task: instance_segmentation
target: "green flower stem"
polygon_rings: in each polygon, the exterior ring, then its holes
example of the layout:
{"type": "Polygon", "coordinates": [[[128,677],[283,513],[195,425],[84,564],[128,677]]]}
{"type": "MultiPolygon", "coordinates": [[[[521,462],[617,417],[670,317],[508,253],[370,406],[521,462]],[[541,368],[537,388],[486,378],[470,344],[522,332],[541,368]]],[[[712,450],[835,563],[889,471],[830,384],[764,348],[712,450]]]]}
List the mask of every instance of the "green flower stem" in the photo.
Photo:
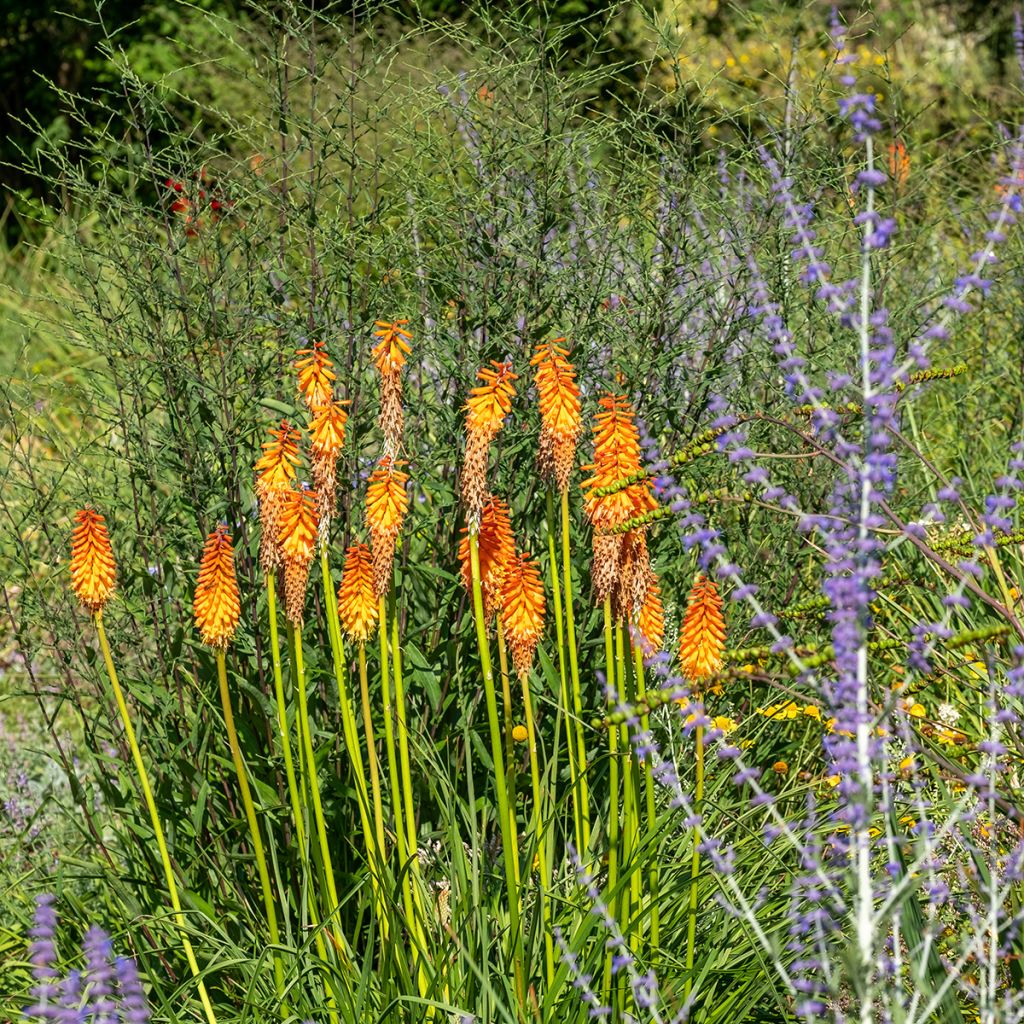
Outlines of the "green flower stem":
{"type": "Polygon", "coordinates": [[[176,923],[185,955],[193,976],[197,981],[197,988],[208,1024],[216,1024],[216,1017],[203,980],[187,930],[163,829],[147,772],[130,718],[127,705],[118,680],[102,618],[102,609],[94,612],[94,619],[107,672],[114,694],[137,773],[156,839],[176,923]]]}
{"type": "Polygon", "coordinates": [[[302,648],[301,630],[290,625],[299,706],[298,729],[303,752],[306,781],[312,801],[313,815],[329,903],[330,934],[339,955],[347,964],[351,962],[347,944],[341,928],[339,917],[339,904],[321,797],[309,719],[302,648]]]}
{"type": "Polygon", "coordinates": [[[426,996],[430,987],[425,965],[428,957],[428,947],[426,941],[426,913],[422,895],[421,867],[419,859],[415,811],[413,796],[407,715],[402,664],[398,612],[396,606],[392,618],[392,673],[394,685],[399,757],[402,780],[402,795],[404,799],[404,816],[407,833],[407,853],[414,908],[416,916],[413,922],[413,934],[418,944],[418,983],[421,996],[426,996]]]}
{"type": "MultiPolygon", "coordinates": [[[[567,671],[561,593],[556,545],[556,527],[553,492],[549,487],[547,494],[547,531],[549,568],[555,624],[560,684],[559,721],[565,720],[571,791],[573,795],[573,828],[577,850],[583,851],[582,821],[577,793],[577,752],[575,728],[572,723],[573,715],[570,706],[571,698],[567,671]]],[[[556,732],[555,750],[557,755],[560,734],[556,732]]]]}
{"type": "Polygon", "coordinates": [[[502,734],[499,721],[494,679],[486,630],[481,584],[478,531],[471,525],[469,533],[473,607],[488,716],[498,809],[499,824],[502,832],[503,859],[510,920],[510,941],[513,951],[515,988],[521,1010],[526,1007],[525,982],[523,971],[523,938],[521,933],[517,860],[518,856],[516,840],[510,829],[510,812],[503,760],[502,734]]]}
{"type": "Polygon", "coordinates": [[[554,981],[555,966],[552,915],[549,895],[551,884],[548,851],[545,806],[541,787],[536,735],[536,726],[533,712],[529,673],[524,673],[520,679],[522,691],[528,743],[533,802],[532,822],[536,838],[537,856],[539,863],[540,897],[544,936],[546,981],[549,990],[554,981]]]}
{"type": "Polygon", "coordinates": [[[573,796],[578,805],[581,823],[582,845],[579,850],[580,857],[586,861],[591,836],[586,748],[583,727],[583,713],[577,651],[577,641],[573,605],[573,594],[571,572],[570,522],[567,490],[561,493],[561,528],[564,601],[567,641],[573,696],[573,713],[577,750],[576,762],[577,776],[573,783],[573,796]]]}
{"type": "MultiPolygon", "coordinates": [[[[695,825],[693,829],[692,843],[691,876],[688,928],[687,927],[686,978],[684,985],[684,998],[689,999],[692,988],[692,974],[695,952],[695,941],[699,868],[700,827],[695,825]]],[[[696,777],[694,807],[694,814],[699,818],[702,812],[704,784],[704,755],[703,728],[699,726],[695,729],[696,751],[696,777]]]]}
{"type": "MultiPolygon", "coordinates": [[[[619,730],[611,727],[608,731],[609,766],[608,862],[607,881],[608,903],[610,910],[614,915],[616,903],[615,892],[618,877],[619,845],[619,771],[618,750],[619,730]]],[[[606,597],[603,605],[606,676],[606,685],[609,696],[615,692],[615,663],[611,603],[611,598],[606,597]]],[[[605,1005],[610,1005],[612,981],[612,951],[607,950],[605,960],[602,987],[602,1000],[605,1005]]]]}
{"type": "MultiPolygon", "coordinates": [[[[628,723],[623,721],[620,726],[620,748],[624,756],[623,771],[624,798],[623,865],[629,864],[629,889],[624,891],[622,925],[627,936],[631,933],[633,914],[639,907],[642,898],[641,874],[637,868],[637,852],[639,845],[640,792],[638,766],[633,752],[628,723]]],[[[632,661],[626,657],[627,627],[622,623],[618,623],[616,633],[616,668],[619,702],[623,707],[635,702],[635,682],[632,675],[632,661]]]]}
{"type": "MultiPolygon", "coordinates": [[[[517,797],[516,770],[512,732],[514,725],[509,670],[503,627],[499,614],[496,627],[499,664],[502,688],[506,781],[510,812],[510,829],[518,844],[517,797]]],[[[514,860],[516,885],[521,885],[521,871],[518,856],[514,860]]]]}
{"type": "MultiPolygon", "coordinates": [[[[649,936],[651,948],[655,950],[660,946],[660,926],[658,902],[659,885],[658,858],[652,851],[649,860],[649,868],[648,883],[650,899],[650,925],[649,936]]],[[[647,833],[650,841],[655,834],[657,816],[655,790],[655,786],[649,758],[644,758],[641,763],[645,793],[647,833]]],[[[637,696],[638,701],[644,703],[646,695],[643,655],[638,645],[633,647],[637,696]]],[[[643,713],[640,718],[640,729],[645,733],[650,729],[649,714],[643,713]]]]}
{"type": "MultiPolygon", "coordinates": [[[[257,817],[247,777],[246,767],[239,742],[234,720],[227,677],[225,650],[219,647],[215,653],[221,703],[230,750],[245,814],[249,829],[260,882],[271,944],[279,948],[280,942],[275,902],[257,817]]],[[[275,950],[274,957],[275,983],[279,998],[283,1000],[284,990],[284,977],[282,960],[279,951],[275,950]]],[[[281,1011],[287,1017],[287,1012],[282,1002],[281,1011]]]]}
{"type": "MultiPolygon", "coordinates": [[[[383,812],[377,752],[369,694],[367,670],[364,645],[359,643],[358,656],[361,701],[373,804],[375,855],[381,877],[383,878],[386,862],[386,849],[383,819],[383,812]]],[[[387,940],[389,929],[388,920],[381,905],[378,912],[383,940],[387,940]]]]}
{"type": "Polygon", "coordinates": [[[326,547],[322,545],[320,555],[321,571],[326,609],[329,640],[331,645],[335,680],[338,690],[343,732],[347,751],[350,758],[355,785],[366,859],[370,872],[370,879],[376,905],[380,908],[383,904],[380,865],[372,852],[373,834],[370,818],[370,802],[360,740],[354,712],[347,690],[344,649],[338,614],[337,599],[329,566],[326,547]]]}

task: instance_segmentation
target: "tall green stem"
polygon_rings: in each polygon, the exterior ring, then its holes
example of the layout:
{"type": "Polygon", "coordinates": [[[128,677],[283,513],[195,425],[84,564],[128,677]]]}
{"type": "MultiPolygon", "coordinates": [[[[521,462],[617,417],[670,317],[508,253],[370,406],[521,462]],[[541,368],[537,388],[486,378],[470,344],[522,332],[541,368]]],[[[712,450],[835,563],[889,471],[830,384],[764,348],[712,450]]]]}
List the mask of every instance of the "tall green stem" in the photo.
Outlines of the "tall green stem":
{"type": "MultiPolygon", "coordinates": [[[[496,627],[500,674],[502,687],[502,719],[504,723],[505,760],[506,780],[510,812],[510,832],[518,839],[516,770],[512,732],[514,725],[510,680],[503,626],[499,615],[496,627]]],[[[514,863],[516,885],[521,885],[520,858],[516,857],[514,863]]]]}
{"type": "Polygon", "coordinates": [[[528,743],[533,802],[532,821],[537,847],[537,856],[539,863],[540,897],[544,935],[546,979],[549,990],[554,981],[554,946],[550,899],[550,878],[547,848],[547,836],[545,808],[541,786],[536,736],[536,725],[533,712],[529,673],[523,673],[520,680],[522,691],[528,743]]]}
{"type": "Polygon", "coordinates": [[[216,1024],[216,1017],[203,980],[187,930],[163,829],[147,772],[130,718],[125,698],[119,683],[102,619],[102,609],[95,612],[94,619],[105,664],[137,773],[156,839],[171,902],[183,949],[192,974],[196,978],[198,991],[208,1024],[216,1024]]]}
{"type": "MultiPolygon", "coordinates": [[[[576,847],[582,854],[583,846],[582,820],[577,792],[578,771],[576,735],[570,703],[571,699],[565,653],[565,634],[563,622],[561,591],[556,543],[556,525],[553,492],[549,487],[546,497],[548,554],[553,610],[556,628],[556,637],[560,682],[559,721],[565,722],[573,814],[573,824],[576,847]]],[[[557,732],[555,750],[557,756],[559,742],[557,732]]]]}
{"type": "MultiPolygon", "coordinates": [[[[573,595],[571,567],[570,522],[567,491],[562,491],[561,498],[562,563],[564,587],[564,606],[573,701],[573,719],[577,748],[576,765],[577,773],[573,793],[579,809],[582,837],[582,846],[579,852],[581,859],[586,860],[591,835],[586,749],[583,725],[583,715],[580,676],[578,664],[577,643],[573,604],[573,595]]],[[[611,663],[609,659],[608,664],[610,672],[611,663]]]]}
{"type": "MultiPolygon", "coordinates": [[[[608,905],[614,915],[617,900],[615,893],[618,877],[619,847],[619,769],[618,750],[619,730],[613,724],[608,730],[609,765],[608,866],[607,881],[608,905]]],[[[606,674],[606,686],[609,702],[615,690],[615,659],[612,622],[611,599],[606,597],[603,606],[606,674]]],[[[609,949],[605,957],[602,991],[605,1005],[610,1005],[612,978],[612,954],[609,949]]]]}
{"type": "MultiPolygon", "coordinates": [[[[658,901],[659,885],[658,858],[654,850],[649,852],[649,873],[648,880],[650,903],[650,924],[649,937],[652,950],[657,950],[660,942],[660,923],[658,901]]],[[[654,781],[649,758],[644,757],[641,762],[644,782],[648,841],[652,841],[656,831],[657,816],[654,781]]],[[[643,704],[646,698],[645,678],[642,653],[639,647],[634,646],[634,660],[638,701],[643,704]]],[[[646,734],[650,729],[649,714],[643,713],[640,720],[641,730],[646,734]]]]}
{"type": "MultiPolygon", "coordinates": [[[[280,943],[275,902],[257,817],[247,777],[246,768],[235,726],[227,678],[225,650],[219,648],[215,651],[221,703],[230,750],[245,814],[247,820],[263,898],[271,943],[277,948],[280,943]]],[[[279,951],[275,949],[274,958],[275,981],[279,998],[283,999],[284,989],[283,967],[279,951]]],[[[281,1010],[287,1016],[283,1004],[281,1010]]]]}
{"type": "Polygon", "coordinates": [[[296,685],[299,705],[298,722],[300,741],[303,750],[306,781],[312,802],[313,815],[329,902],[328,915],[331,923],[330,932],[339,955],[344,961],[349,961],[348,947],[342,931],[339,918],[340,910],[319,785],[317,768],[312,741],[307,699],[302,648],[301,630],[290,625],[292,645],[295,665],[296,685]]]}
{"type": "MultiPolygon", "coordinates": [[[[383,880],[386,861],[383,813],[378,760],[369,693],[364,644],[360,644],[358,651],[361,703],[363,718],[373,804],[375,851],[377,868],[383,880]]],[[[378,910],[383,939],[387,939],[389,928],[383,905],[378,910]]]]}
{"type": "Polygon", "coordinates": [[[525,1007],[525,980],[523,974],[523,938],[521,932],[519,897],[516,836],[512,834],[510,812],[503,760],[504,755],[494,678],[487,637],[481,584],[478,531],[471,525],[469,533],[473,607],[488,717],[493,765],[497,795],[499,822],[502,833],[503,859],[510,920],[510,940],[513,950],[515,985],[521,1008],[525,1007]]]}
{"type": "MultiPolygon", "coordinates": [[[[694,825],[692,839],[691,880],[689,906],[689,915],[687,932],[686,975],[684,986],[684,997],[689,998],[692,988],[692,975],[695,953],[695,944],[699,867],[700,825],[694,825]]],[[[696,747],[696,779],[694,809],[694,814],[699,820],[702,810],[704,783],[704,755],[703,728],[699,726],[695,729],[696,747]]]]}
{"type": "Polygon", "coordinates": [[[335,680],[338,690],[343,732],[352,770],[355,785],[366,858],[370,871],[370,879],[377,907],[382,907],[380,865],[375,860],[372,853],[373,834],[370,816],[370,798],[368,793],[362,751],[354,711],[348,695],[343,644],[335,592],[325,545],[320,552],[321,571],[327,615],[328,635],[331,646],[335,680]]]}

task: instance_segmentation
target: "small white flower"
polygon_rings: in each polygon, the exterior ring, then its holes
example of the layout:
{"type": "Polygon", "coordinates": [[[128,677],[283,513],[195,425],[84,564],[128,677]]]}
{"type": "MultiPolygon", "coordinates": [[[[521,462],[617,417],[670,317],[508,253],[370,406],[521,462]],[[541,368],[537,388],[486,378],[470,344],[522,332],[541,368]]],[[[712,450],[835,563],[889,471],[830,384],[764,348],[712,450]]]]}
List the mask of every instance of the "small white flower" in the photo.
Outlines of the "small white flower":
{"type": "Polygon", "coordinates": [[[948,703],[941,703],[937,709],[937,719],[944,725],[951,727],[956,725],[960,718],[960,713],[955,707],[948,703]]]}

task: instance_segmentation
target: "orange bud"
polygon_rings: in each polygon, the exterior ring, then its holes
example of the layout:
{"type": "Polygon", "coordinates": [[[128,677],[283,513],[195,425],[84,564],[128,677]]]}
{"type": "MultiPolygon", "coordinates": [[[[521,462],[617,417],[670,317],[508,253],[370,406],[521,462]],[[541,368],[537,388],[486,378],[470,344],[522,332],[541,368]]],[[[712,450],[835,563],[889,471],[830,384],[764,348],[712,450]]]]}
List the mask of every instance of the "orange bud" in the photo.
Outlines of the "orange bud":
{"type": "MultiPolygon", "coordinates": [[[[515,543],[510,523],[508,505],[500,498],[490,494],[483,506],[478,533],[478,548],[481,582],[481,588],[486,620],[491,619],[498,604],[508,565],[515,557],[515,543]]],[[[471,558],[468,528],[463,527],[458,554],[461,566],[462,581],[468,592],[472,592],[471,558]]]]}
{"type": "Polygon", "coordinates": [[[71,587],[81,603],[92,612],[101,612],[114,590],[116,573],[113,553],[103,515],[89,509],[82,509],[75,513],[76,525],[73,530],[71,541],[71,587]]]}
{"type": "Polygon", "coordinates": [[[558,338],[539,344],[530,364],[537,367],[534,380],[538,390],[542,424],[538,458],[542,475],[555,481],[560,491],[566,490],[574,461],[579,435],[581,431],[580,394],[573,365],[567,360],[568,350],[559,345],[565,338],[558,338]]]}
{"type": "Polygon", "coordinates": [[[261,528],[259,557],[262,570],[268,574],[274,571],[281,562],[278,536],[279,532],[278,515],[282,500],[282,495],[291,489],[296,478],[296,467],[299,462],[298,444],[301,434],[283,420],[278,427],[270,429],[272,440],[262,444],[263,453],[256,463],[256,491],[259,502],[260,524],[261,528]]]}
{"type": "Polygon", "coordinates": [[[466,423],[467,431],[471,434],[478,434],[489,442],[495,438],[502,428],[504,419],[511,411],[511,400],[516,392],[511,382],[519,378],[511,371],[512,363],[491,361],[493,369],[483,368],[478,371],[476,378],[484,383],[471,389],[465,408],[467,412],[466,423]]]}
{"type": "Polygon", "coordinates": [[[357,543],[347,549],[342,578],[338,593],[338,609],[342,628],[350,639],[362,644],[371,637],[378,621],[379,606],[375,593],[369,548],[365,544],[357,543]]]}
{"type": "Polygon", "coordinates": [[[687,608],[680,633],[680,660],[683,673],[690,682],[698,682],[719,671],[722,666],[722,656],[725,646],[725,624],[722,612],[722,600],[713,581],[701,575],[696,581],[689,595],[687,608]]]}
{"type": "Polygon", "coordinates": [[[384,455],[369,478],[366,501],[366,523],[371,535],[375,590],[378,598],[384,595],[389,588],[397,539],[409,505],[406,487],[409,475],[395,468],[399,464],[389,455],[384,455]]]}
{"type": "Polygon", "coordinates": [[[643,653],[648,656],[661,650],[664,638],[664,614],[659,585],[656,577],[652,574],[644,601],[636,617],[635,626],[643,653]]]}
{"type": "Polygon", "coordinates": [[[375,320],[376,329],[372,332],[379,341],[373,348],[371,354],[377,369],[383,375],[396,374],[404,365],[406,361],[405,356],[411,353],[411,348],[407,342],[412,341],[412,334],[403,328],[409,323],[408,319],[401,319],[390,322],[375,320]]]}
{"type": "Polygon", "coordinates": [[[302,622],[306,585],[318,535],[317,495],[312,490],[294,489],[283,493],[278,516],[278,541],[285,572],[285,593],[286,615],[294,625],[302,622]]]}
{"type": "Polygon", "coordinates": [[[209,536],[204,546],[194,598],[194,613],[196,625],[200,632],[203,643],[215,647],[225,648],[236,631],[240,616],[240,599],[235,570],[232,543],[226,525],[221,524],[209,536]]]}

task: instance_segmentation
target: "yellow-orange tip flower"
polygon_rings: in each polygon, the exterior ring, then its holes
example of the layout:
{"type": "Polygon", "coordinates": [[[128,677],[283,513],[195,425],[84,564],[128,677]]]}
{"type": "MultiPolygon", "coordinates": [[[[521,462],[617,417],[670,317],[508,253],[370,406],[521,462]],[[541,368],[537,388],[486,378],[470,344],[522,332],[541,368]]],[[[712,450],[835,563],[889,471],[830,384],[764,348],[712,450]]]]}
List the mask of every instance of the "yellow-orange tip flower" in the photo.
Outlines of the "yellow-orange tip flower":
{"type": "MultiPolygon", "coordinates": [[[[508,566],[515,558],[515,544],[510,522],[508,505],[499,497],[490,494],[483,506],[478,532],[478,549],[482,596],[486,620],[490,621],[497,607],[508,566]]],[[[461,568],[462,581],[468,592],[472,593],[472,581],[469,530],[464,526],[458,552],[461,568]]]]}
{"type": "Polygon", "coordinates": [[[466,425],[468,433],[479,435],[489,442],[500,432],[505,418],[511,410],[511,401],[516,392],[511,382],[519,378],[512,371],[512,363],[491,361],[493,369],[483,368],[478,371],[477,378],[482,384],[471,389],[465,408],[467,412],[466,425]]]}
{"type": "Polygon", "coordinates": [[[298,375],[299,391],[307,406],[314,411],[331,400],[333,396],[333,386],[336,376],[333,371],[333,362],[326,353],[323,341],[315,341],[310,348],[297,350],[297,355],[307,357],[296,361],[295,365],[298,375]]]}
{"type": "Polygon", "coordinates": [[[400,319],[389,322],[376,320],[373,335],[379,340],[371,352],[376,368],[384,376],[397,373],[406,362],[405,357],[412,351],[408,342],[412,340],[412,334],[403,328],[409,323],[408,319],[400,319]]]}
{"type": "Polygon", "coordinates": [[[680,633],[680,662],[684,674],[690,682],[698,682],[719,671],[722,666],[722,657],[725,646],[725,624],[722,612],[722,600],[713,581],[702,576],[697,579],[688,597],[688,605],[680,633]]]}
{"type": "Polygon", "coordinates": [[[530,560],[528,555],[518,555],[508,563],[502,588],[500,614],[505,636],[517,673],[522,677],[529,674],[535,650],[544,629],[545,599],[543,586],[536,562],[530,560]]]}
{"type": "Polygon", "coordinates": [[[347,548],[342,578],[338,593],[338,610],[342,627],[349,639],[362,644],[372,636],[377,624],[379,607],[374,588],[370,551],[366,544],[358,543],[347,548]]]}
{"type": "Polygon", "coordinates": [[[291,427],[287,421],[282,421],[279,426],[270,428],[271,441],[262,443],[263,453],[255,464],[257,492],[261,499],[268,491],[289,489],[296,477],[296,467],[299,462],[298,445],[300,438],[299,431],[291,427]]]}
{"type": "Polygon", "coordinates": [[[278,540],[284,565],[286,613],[292,624],[299,624],[302,620],[306,585],[318,535],[317,495],[313,490],[298,489],[284,492],[278,512],[278,540]]]}
{"type": "Polygon", "coordinates": [[[240,616],[240,600],[234,563],[234,555],[230,535],[225,524],[221,524],[207,538],[202,555],[193,606],[196,625],[204,644],[220,648],[226,647],[236,631],[240,616]]]}
{"type": "Polygon", "coordinates": [[[343,407],[347,402],[331,400],[317,408],[309,425],[310,441],[310,448],[313,455],[323,457],[334,457],[341,451],[345,442],[345,430],[348,418],[348,414],[343,407]]]}
{"type": "Polygon", "coordinates": [[[371,474],[368,482],[366,504],[366,522],[373,538],[395,538],[400,531],[409,503],[406,487],[409,475],[396,468],[398,464],[391,456],[383,456],[371,474]]]}
{"type": "Polygon", "coordinates": [[[71,540],[71,587],[81,603],[92,612],[100,612],[113,593],[116,573],[113,553],[103,515],[89,509],[82,509],[75,513],[75,524],[71,540]]]}
{"type": "Polygon", "coordinates": [[[563,491],[567,488],[574,462],[581,425],[580,393],[573,364],[567,360],[568,350],[560,345],[564,337],[539,344],[530,364],[537,367],[534,380],[537,387],[542,424],[538,457],[542,475],[555,481],[559,490],[563,491]]]}
{"type": "Polygon", "coordinates": [[[664,612],[657,579],[652,574],[644,601],[636,617],[635,626],[644,655],[650,655],[661,650],[664,638],[664,612]]]}

